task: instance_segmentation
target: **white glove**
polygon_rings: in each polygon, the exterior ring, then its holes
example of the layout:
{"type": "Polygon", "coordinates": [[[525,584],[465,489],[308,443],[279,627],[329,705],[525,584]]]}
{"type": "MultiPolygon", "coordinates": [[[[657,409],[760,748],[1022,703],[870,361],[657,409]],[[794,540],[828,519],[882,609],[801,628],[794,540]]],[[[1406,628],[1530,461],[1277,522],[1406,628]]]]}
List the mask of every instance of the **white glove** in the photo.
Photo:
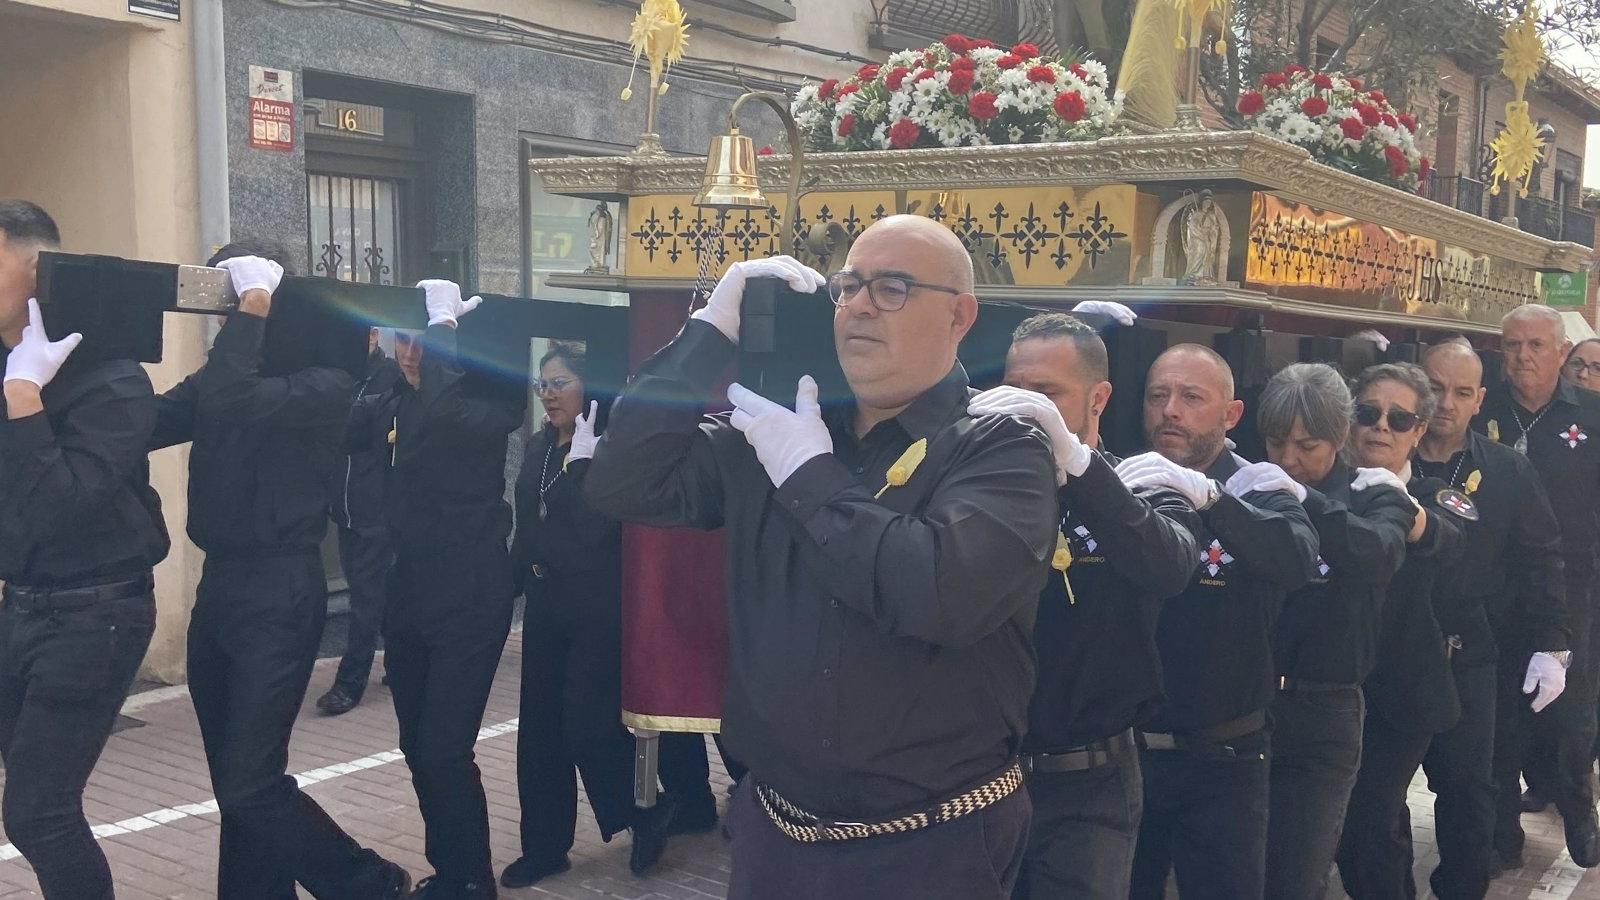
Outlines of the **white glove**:
{"type": "Polygon", "coordinates": [[[1089,300],[1080,302],[1073,308],[1072,313],[1096,314],[1106,316],[1113,319],[1123,326],[1133,326],[1137,319],[1137,314],[1129,307],[1118,302],[1089,300]]]}
{"type": "Polygon", "coordinates": [[[1142,488],[1165,488],[1183,494],[1197,510],[1208,508],[1222,491],[1217,483],[1200,472],[1180,465],[1155,452],[1149,452],[1126,459],[1116,467],[1116,474],[1130,490],[1142,488]]]}
{"type": "Polygon", "coordinates": [[[1362,491],[1375,486],[1389,486],[1397,490],[1410,501],[1415,508],[1421,509],[1420,503],[1410,495],[1404,481],[1396,474],[1386,468],[1376,467],[1358,467],[1356,476],[1351,483],[1352,491],[1362,491]]]}
{"type": "Polygon", "coordinates": [[[1251,492],[1283,491],[1292,494],[1299,501],[1304,502],[1306,495],[1306,489],[1297,482],[1278,466],[1269,462],[1259,462],[1242,466],[1224,485],[1225,492],[1240,499],[1251,492]]]}
{"type": "Polygon", "coordinates": [[[452,327],[456,326],[459,318],[477,308],[482,302],[481,296],[474,296],[466,301],[462,301],[460,288],[456,283],[441,279],[427,279],[417,283],[417,287],[424,290],[429,326],[444,324],[452,327]]]}
{"type": "Polygon", "coordinates": [[[1524,694],[1537,693],[1532,702],[1532,710],[1536,713],[1541,712],[1558,698],[1564,691],[1566,684],[1566,669],[1554,656],[1546,652],[1536,652],[1531,657],[1522,689],[1524,694]]]}
{"type": "Polygon", "coordinates": [[[733,263],[723,275],[714,288],[705,307],[694,311],[690,316],[713,325],[734,343],[738,343],[740,327],[740,311],[746,279],[758,277],[774,277],[784,280],[795,292],[810,293],[819,290],[827,283],[824,276],[789,256],[777,256],[768,258],[748,260],[733,263]]]}
{"type": "Polygon", "coordinates": [[[241,297],[249,290],[262,290],[269,294],[275,292],[284,273],[282,266],[275,261],[253,256],[241,256],[220,261],[215,268],[224,269],[229,275],[235,295],[241,297]]]}
{"type": "Polygon", "coordinates": [[[1066,483],[1068,477],[1082,476],[1092,460],[1092,451],[1073,433],[1068,429],[1058,409],[1048,397],[1040,393],[1010,386],[1001,386],[979,393],[969,401],[968,414],[975,416],[995,414],[1020,416],[1035,420],[1049,437],[1054,454],[1058,486],[1066,483]]]}
{"type": "Polygon", "coordinates": [[[568,462],[581,459],[593,459],[598,439],[594,432],[594,424],[597,416],[598,402],[591,400],[587,416],[577,416],[567,458],[568,462]]]}
{"type": "Polygon", "coordinates": [[[59,341],[50,342],[46,334],[37,300],[30,298],[28,302],[29,324],[23,329],[19,343],[10,352],[6,362],[5,381],[17,380],[30,382],[42,389],[53,379],[67,358],[83,339],[81,333],[73,333],[59,341]]]}
{"type": "Polygon", "coordinates": [[[795,471],[812,458],[834,452],[831,436],[821,417],[817,384],[810,375],[800,378],[796,398],[796,410],[792,411],[759,395],[736,383],[730,386],[727,397],[735,405],[731,425],[742,432],[775,486],[781,487],[795,471]]]}
{"type": "Polygon", "coordinates": [[[1387,351],[1390,345],[1390,341],[1386,336],[1374,329],[1365,329],[1350,336],[1350,340],[1365,340],[1370,341],[1377,345],[1379,352],[1387,351]]]}

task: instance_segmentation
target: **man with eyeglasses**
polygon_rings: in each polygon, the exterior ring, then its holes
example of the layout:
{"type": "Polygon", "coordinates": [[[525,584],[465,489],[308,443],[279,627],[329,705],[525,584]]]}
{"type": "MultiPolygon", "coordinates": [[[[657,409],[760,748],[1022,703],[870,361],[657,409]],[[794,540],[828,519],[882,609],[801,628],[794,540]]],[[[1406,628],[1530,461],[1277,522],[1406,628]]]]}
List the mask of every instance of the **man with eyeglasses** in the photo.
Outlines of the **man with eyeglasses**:
{"type": "MultiPolygon", "coordinates": [[[[1543,710],[1560,691],[1564,672],[1556,659],[1567,647],[1560,533],[1544,489],[1529,459],[1469,428],[1483,403],[1482,362],[1468,343],[1446,340],[1430,346],[1421,361],[1438,404],[1412,461],[1416,476],[1441,479],[1464,498],[1476,519],[1455,521],[1462,532],[1462,553],[1436,584],[1434,606],[1460,704],[1458,724],[1432,738],[1421,763],[1435,796],[1435,824],[1440,860],[1429,881],[1441,900],[1483,897],[1495,860],[1494,847],[1505,849],[1504,869],[1521,865],[1520,778],[1521,747],[1535,710],[1543,710]]],[[[1374,861],[1407,880],[1413,869],[1407,812],[1401,805],[1395,859],[1374,861]]]]}
{"type": "Polygon", "coordinates": [[[908,897],[995,900],[1008,897],[1019,871],[1030,810],[1018,761],[1034,678],[1031,642],[1036,607],[1057,535],[1056,475],[1049,440],[1034,426],[1010,415],[970,416],[968,379],[955,354],[978,314],[970,257],[953,232],[926,217],[892,216],[872,225],[852,244],[845,268],[825,283],[835,304],[834,344],[850,393],[821,406],[813,379],[801,379],[793,411],[736,384],[728,390],[732,415],[699,416],[716,378],[735,358],[744,285],[750,277],[778,277],[800,294],[822,289],[824,277],[786,257],[734,264],[674,341],[646,363],[615,407],[584,486],[594,506],[615,518],[661,526],[726,527],[728,538],[729,661],[722,721],[729,750],[749,767],[725,821],[732,840],[731,899],[908,897]]]}
{"type": "MultiPolygon", "coordinates": [[[[1531,744],[1523,761],[1535,809],[1552,800],[1563,817],[1568,848],[1574,861],[1587,869],[1600,865],[1600,830],[1591,783],[1600,677],[1600,643],[1592,632],[1597,622],[1592,587],[1600,545],[1600,523],[1595,515],[1600,503],[1600,396],[1562,381],[1560,374],[1570,348],[1560,314],[1549,307],[1529,304],[1507,313],[1502,322],[1502,351],[1505,357],[1506,383],[1490,388],[1472,426],[1527,457],[1543,481],[1559,526],[1562,545],[1570,653],[1556,657],[1568,667],[1565,693],[1549,706],[1548,713],[1535,718],[1531,744]]],[[[1521,850],[1520,829],[1505,821],[1496,845],[1504,863],[1518,862],[1521,850]]]]}

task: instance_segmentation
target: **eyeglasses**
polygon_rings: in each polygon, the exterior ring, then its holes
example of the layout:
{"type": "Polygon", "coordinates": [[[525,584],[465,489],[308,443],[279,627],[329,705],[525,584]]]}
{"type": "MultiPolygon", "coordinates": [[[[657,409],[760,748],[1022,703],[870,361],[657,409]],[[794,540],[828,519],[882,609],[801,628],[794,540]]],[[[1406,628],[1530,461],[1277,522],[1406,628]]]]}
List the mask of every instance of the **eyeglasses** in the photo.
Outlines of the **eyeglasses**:
{"type": "Polygon", "coordinates": [[[835,306],[842,307],[851,302],[862,288],[866,289],[874,306],[882,312],[893,312],[904,308],[912,289],[921,288],[959,295],[964,291],[945,286],[911,280],[900,276],[881,276],[864,279],[852,273],[840,272],[830,277],[827,282],[828,292],[835,306]]]}
{"type": "Polygon", "coordinates": [[[576,382],[576,379],[561,377],[549,380],[540,379],[534,380],[534,388],[537,394],[551,394],[563,391],[576,382]]]}
{"type": "Polygon", "coordinates": [[[1573,377],[1578,377],[1586,372],[1589,377],[1600,379],[1600,362],[1586,362],[1580,358],[1574,357],[1565,364],[1566,369],[1573,377]]]}
{"type": "Polygon", "coordinates": [[[1372,404],[1361,403],[1355,406],[1355,423],[1365,427],[1374,427],[1386,416],[1389,429],[1396,433],[1408,433],[1420,424],[1421,418],[1415,413],[1397,408],[1390,408],[1387,412],[1372,404]]]}

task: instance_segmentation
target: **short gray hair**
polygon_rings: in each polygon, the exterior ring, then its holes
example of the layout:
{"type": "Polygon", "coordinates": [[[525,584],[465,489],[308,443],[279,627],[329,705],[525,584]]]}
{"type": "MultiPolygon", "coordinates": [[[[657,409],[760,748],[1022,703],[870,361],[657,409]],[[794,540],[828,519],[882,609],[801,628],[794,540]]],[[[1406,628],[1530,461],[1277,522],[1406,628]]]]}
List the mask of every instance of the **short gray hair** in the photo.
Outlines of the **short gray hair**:
{"type": "Polygon", "coordinates": [[[1557,340],[1564,340],[1566,336],[1565,323],[1561,313],[1550,307],[1540,304],[1523,304],[1502,317],[1501,326],[1503,330],[1506,323],[1515,319],[1527,319],[1532,318],[1541,319],[1553,329],[1557,340]]]}
{"type": "Polygon", "coordinates": [[[1285,439],[1298,420],[1310,438],[1329,441],[1342,448],[1348,436],[1353,410],[1352,395],[1341,374],[1330,366],[1318,363],[1298,363],[1287,366],[1272,377],[1264,388],[1259,401],[1257,416],[1258,428],[1263,437],[1285,439]]]}
{"type": "Polygon", "coordinates": [[[1436,409],[1437,401],[1426,373],[1422,368],[1412,363],[1386,363],[1368,367],[1357,376],[1353,389],[1354,395],[1358,397],[1370,386],[1381,381],[1393,381],[1412,389],[1418,398],[1416,413],[1425,424],[1431,420],[1436,409]]]}

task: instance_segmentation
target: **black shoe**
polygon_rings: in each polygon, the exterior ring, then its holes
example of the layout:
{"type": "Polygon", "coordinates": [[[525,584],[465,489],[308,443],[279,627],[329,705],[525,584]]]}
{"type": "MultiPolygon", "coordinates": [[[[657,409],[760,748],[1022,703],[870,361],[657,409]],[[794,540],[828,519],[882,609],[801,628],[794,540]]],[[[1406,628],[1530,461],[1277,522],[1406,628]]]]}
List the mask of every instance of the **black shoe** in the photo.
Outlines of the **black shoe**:
{"type": "Polygon", "coordinates": [[[334,716],[341,715],[350,711],[360,703],[361,697],[348,691],[342,687],[336,685],[316,701],[317,708],[327,715],[334,716]]]}
{"type": "Polygon", "coordinates": [[[442,880],[436,876],[429,876],[420,882],[410,896],[410,900],[496,900],[497,893],[493,880],[487,880],[476,882],[459,882],[442,880]]]}
{"type": "Polygon", "coordinates": [[[545,878],[570,870],[571,866],[569,858],[565,853],[558,858],[549,860],[539,860],[528,857],[521,857],[506,868],[501,876],[500,885],[509,888],[521,888],[530,886],[545,878]]]}
{"type": "Polygon", "coordinates": [[[412,881],[408,871],[397,864],[385,861],[384,865],[385,873],[384,887],[379,895],[380,900],[404,900],[411,895],[412,881]]]}
{"type": "Polygon", "coordinates": [[[1577,822],[1566,823],[1565,835],[1569,853],[1574,862],[1579,866],[1586,869],[1600,867],[1600,823],[1593,808],[1589,808],[1577,822]]]}
{"type": "Polygon", "coordinates": [[[635,876],[642,877],[654,868],[664,854],[668,837],[671,833],[674,816],[674,805],[659,801],[654,807],[637,809],[635,821],[632,827],[632,847],[630,857],[630,869],[635,876]]]}
{"type": "Polygon", "coordinates": [[[1521,869],[1525,863],[1522,851],[1509,852],[1494,850],[1491,854],[1491,861],[1489,871],[1490,880],[1501,877],[1505,873],[1521,869]]]}
{"type": "Polygon", "coordinates": [[[1540,794],[1530,788],[1524,791],[1521,796],[1521,811],[1525,813],[1539,813],[1544,811],[1552,805],[1550,800],[1546,799],[1540,794]]]}
{"type": "Polygon", "coordinates": [[[668,830],[668,835],[708,833],[716,829],[719,821],[715,798],[707,791],[702,795],[682,801],[671,795],[664,795],[663,802],[674,806],[668,830]]]}

